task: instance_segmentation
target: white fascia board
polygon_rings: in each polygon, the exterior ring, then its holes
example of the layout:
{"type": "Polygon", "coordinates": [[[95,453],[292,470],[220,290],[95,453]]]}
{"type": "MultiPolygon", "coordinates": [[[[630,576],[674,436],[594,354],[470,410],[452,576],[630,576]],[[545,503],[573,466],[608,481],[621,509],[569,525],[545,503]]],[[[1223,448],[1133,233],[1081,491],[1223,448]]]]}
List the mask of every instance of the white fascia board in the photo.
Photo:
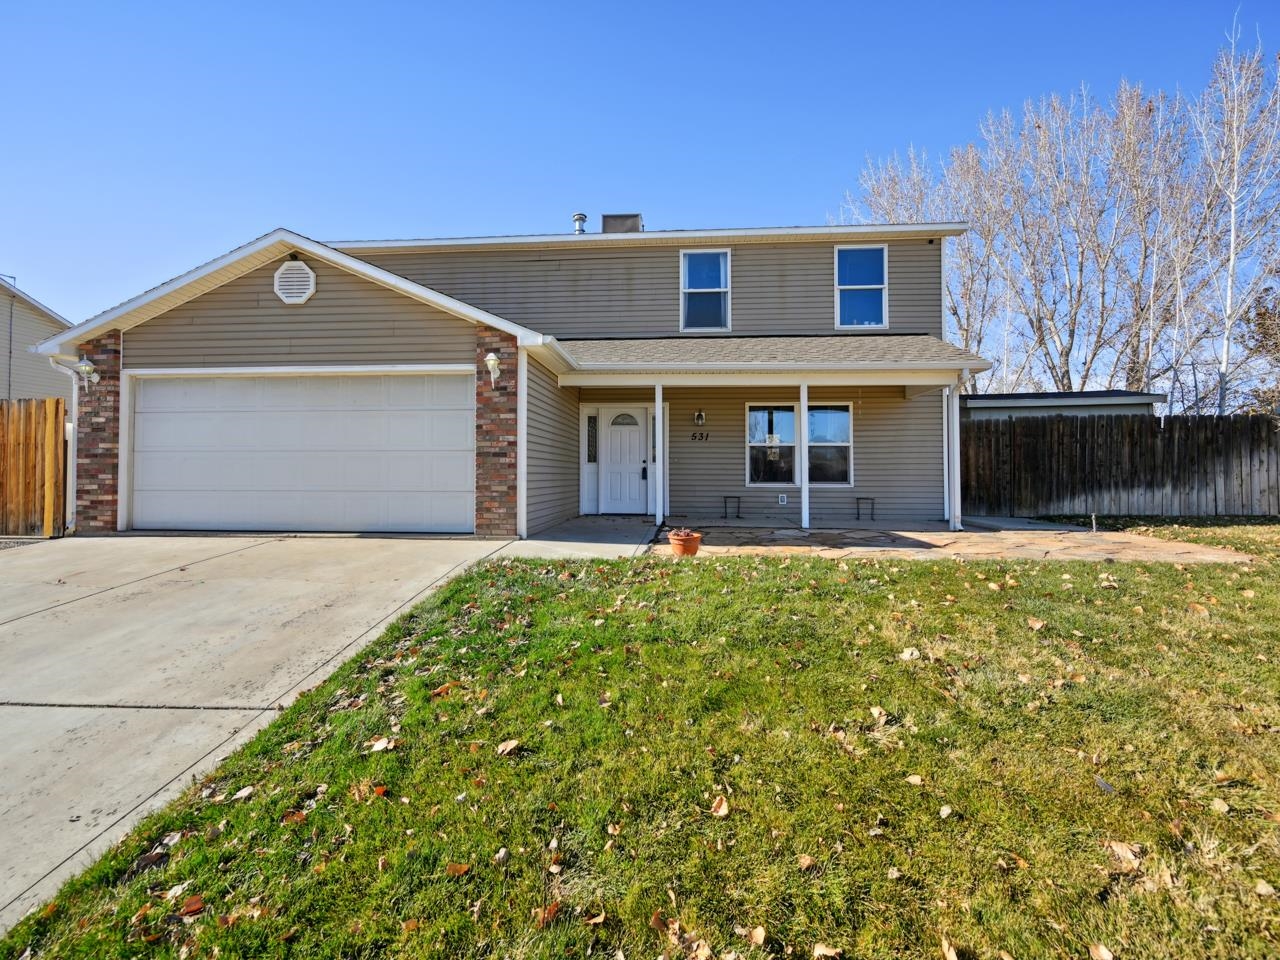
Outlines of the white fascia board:
{"type": "Polygon", "coordinates": [[[1145,395],[1133,397],[1083,397],[1037,398],[1023,400],[1011,399],[991,399],[976,397],[962,397],[962,405],[970,409],[1017,409],[1033,407],[1072,406],[1104,406],[1130,404],[1137,405],[1150,405],[1167,401],[1167,395],[1145,395]]]}
{"type": "MultiPolygon", "coordinates": [[[[275,253],[301,252],[360,277],[473,323],[486,325],[514,336],[521,345],[538,345],[544,338],[540,334],[323,244],[283,228],[279,228],[211,261],[42,342],[38,349],[40,353],[51,355],[63,353],[67,345],[82,341],[105,329],[114,328],[125,330],[152,317],[143,315],[130,322],[130,316],[148,304],[246,260],[256,254],[275,253]]],[[[256,263],[241,272],[231,271],[223,283],[232,281],[260,264],[256,263]]]]}
{"type": "Polygon", "coordinates": [[[475,374],[475,368],[469,364],[386,364],[266,366],[144,368],[125,367],[122,372],[125,376],[143,378],[230,377],[332,376],[395,375],[413,374],[424,375],[444,375],[475,374]]]}
{"type": "Polygon", "coordinates": [[[815,386],[842,386],[846,385],[885,386],[927,385],[936,387],[952,385],[956,382],[955,370],[920,370],[879,368],[871,370],[850,369],[842,372],[829,370],[815,371],[806,369],[787,372],[758,372],[748,371],[696,373],[602,373],[583,370],[563,373],[557,377],[560,387],[577,386],[581,387],[652,386],[658,379],[666,387],[682,386],[795,386],[802,382],[815,386]]]}
{"type": "Polygon", "coordinates": [[[948,362],[925,361],[824,363],[820,365],[740,362],[716,362],[666,366],[650,363],[619,363],[615,364],[595,363],[578,363],[575,368],[585,373],[615,374],[642,373],[652,376],[664,376],[668,373],[699,375],[705,372],[710,373],[733,371],[751,375],[768,372],[782,372],[801,377],[811,372],[866,371],[906,371],[917,370],[950,372],[952,376],[961,371],[981,372],[991,367],[985,360],[965,360],[948,362]]]}
{"type": "Polygon", "coordinates": [[[532,349],[533,356],[553,373],[560,374],[577,368],[577,364],[573,357],[567,353],[556,339],[550,336],[543,336],[539,344],[528,344],[532,349]]]}
{"type": "Polygon", "coordinates": [[[967,222],[950,221],[946,222],[911,224],[863,224],[798,227],[738,228],[601,233],[530,235],[389,240],[329,241],[326,245],[337,250],[367,251],[443,247],[474,247],[541,245],[595,246],[661,244],[703,240],[757,242],[773,240],[820,240],[847,237],[877,237],[889,239],[938,238],[963,234],[969,227],[967,222]]]}
{"type": "Polygon", "coordinates": [[[0,277],[0,292],[17,297],[33,308],[45,314],[65,327],[69,328],[74,325],[70,321],[30,295],[0,277]]]}

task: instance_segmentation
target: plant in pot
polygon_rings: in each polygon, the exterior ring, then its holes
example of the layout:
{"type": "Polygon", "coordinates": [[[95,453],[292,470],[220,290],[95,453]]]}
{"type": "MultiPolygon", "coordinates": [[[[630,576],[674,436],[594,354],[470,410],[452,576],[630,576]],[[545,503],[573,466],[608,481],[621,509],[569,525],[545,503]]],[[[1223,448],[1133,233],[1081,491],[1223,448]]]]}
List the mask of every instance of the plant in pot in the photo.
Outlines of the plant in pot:
{"type": "Polygon", "coordinates": [[[667,536],[674,556],[693,556],[697,554],[703,534],[699,532],[695,532],[686,527],[680,527],[669,531],[667,536]]]}

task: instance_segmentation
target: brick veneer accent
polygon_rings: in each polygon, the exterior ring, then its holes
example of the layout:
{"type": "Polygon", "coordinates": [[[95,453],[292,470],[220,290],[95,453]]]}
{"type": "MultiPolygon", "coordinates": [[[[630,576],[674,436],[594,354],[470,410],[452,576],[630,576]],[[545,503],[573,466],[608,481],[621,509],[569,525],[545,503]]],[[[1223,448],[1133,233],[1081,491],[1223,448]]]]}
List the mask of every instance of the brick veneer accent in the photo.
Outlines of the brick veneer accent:
{"type": "Polygon", "coordinates": [[[480,325],[477,330],[475,481],[475,534],[483,536],[515,537],[517,531],[517,488],[518,348],[514,336],[480,325]],[[491,384],[485,358],[491,352],[500,359],[500,372],[496,384],[491,384]]]}
{"type": "Polygon", "coordinates": [[[119,463],[121,336],[120,331],[111,331],[79,346],[79,351],[93,362],[100,378],[96,384],[80,387],[77,425],[76,496],[76,532],[86,533],[116,531],[117,525],[119,463]]]}

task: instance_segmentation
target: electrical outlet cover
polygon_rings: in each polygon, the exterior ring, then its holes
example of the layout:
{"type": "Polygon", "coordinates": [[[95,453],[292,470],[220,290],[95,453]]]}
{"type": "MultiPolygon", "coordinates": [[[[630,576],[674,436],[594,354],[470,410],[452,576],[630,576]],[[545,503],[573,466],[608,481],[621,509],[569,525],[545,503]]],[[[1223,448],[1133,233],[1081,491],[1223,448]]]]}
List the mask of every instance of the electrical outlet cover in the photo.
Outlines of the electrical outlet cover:
{"type": "Polygon", "coordinates": [[[787,494],[778,494],[778,505],[787,505],[787,494]]]}

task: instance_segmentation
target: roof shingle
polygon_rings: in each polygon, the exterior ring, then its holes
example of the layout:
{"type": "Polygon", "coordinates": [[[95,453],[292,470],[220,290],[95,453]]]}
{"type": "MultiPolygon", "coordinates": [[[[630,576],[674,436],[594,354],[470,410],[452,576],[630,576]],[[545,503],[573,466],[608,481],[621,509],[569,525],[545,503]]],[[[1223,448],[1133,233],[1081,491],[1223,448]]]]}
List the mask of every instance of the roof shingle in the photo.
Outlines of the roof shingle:
{"type": "Polygon", "coordinates": [[[886,368],[907,369],[970,369],[976,372],[990,368],[990,364],[977,355],[928,335],[862,335],[822,336],[731,336],[631,339],[560,340],[560,345],[582,370],[673,371],[696,371],[709,369],[794,369],[833,370],[886,368]]]}

